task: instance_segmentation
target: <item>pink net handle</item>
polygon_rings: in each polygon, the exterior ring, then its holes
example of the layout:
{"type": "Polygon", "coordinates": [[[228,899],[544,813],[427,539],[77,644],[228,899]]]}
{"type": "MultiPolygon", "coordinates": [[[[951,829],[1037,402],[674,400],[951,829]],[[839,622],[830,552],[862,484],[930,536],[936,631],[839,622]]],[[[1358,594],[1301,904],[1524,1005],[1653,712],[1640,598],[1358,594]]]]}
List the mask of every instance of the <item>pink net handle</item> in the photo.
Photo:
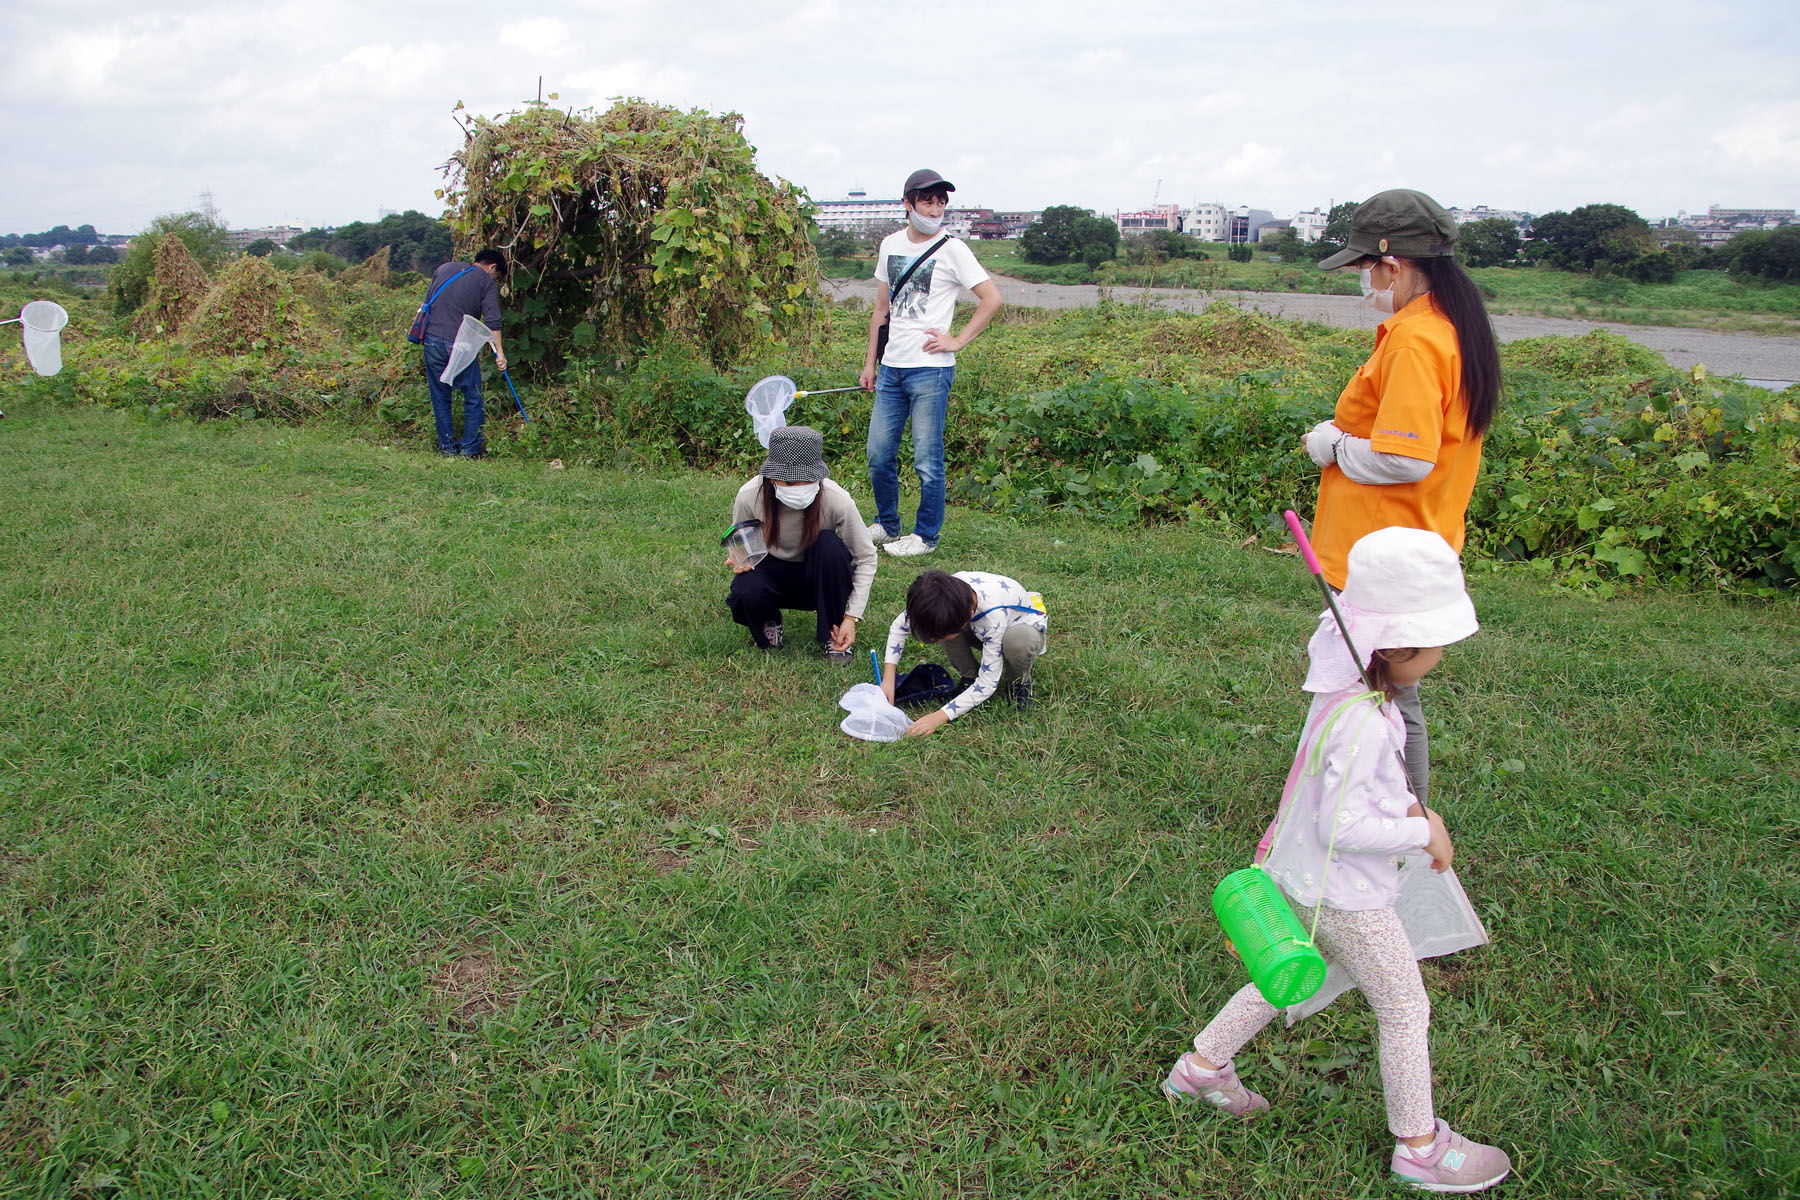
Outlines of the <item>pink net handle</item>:
{"type": "Polygon", "coordinates": [[[1296,511],[1290,509],[1284,512],[1284,518],[1296,542],[1302,556],[1310,572],[1316,576],[1322,575],[1322,570],[1296,511]]]}

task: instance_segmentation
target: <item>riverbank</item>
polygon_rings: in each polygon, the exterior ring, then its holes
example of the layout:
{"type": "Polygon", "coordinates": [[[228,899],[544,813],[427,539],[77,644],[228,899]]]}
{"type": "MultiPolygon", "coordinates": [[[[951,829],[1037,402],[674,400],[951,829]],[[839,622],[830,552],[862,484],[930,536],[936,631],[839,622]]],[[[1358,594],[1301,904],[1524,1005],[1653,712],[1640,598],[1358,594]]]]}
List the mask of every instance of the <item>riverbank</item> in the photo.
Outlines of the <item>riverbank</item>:
{"type": "MultiPolygon", "coordinates": [[[[1596,329],[1605,329],[1656,351],[1675,368],[1687,369],[1700,364],[1713,374],[1741,376],[1760,385],[1784,387],[1800,379],[1800,337],[1725,333],[1684,327],[1648,326],[1557,318],[1502,315],[1492,318],[1496,334],[1503,343],[1536,336],[1582,336],[1596,329]]],[[[1318,294],[1222,291],[1210,293],[1191,290],[1037,284],[997,275],[993,278],[1007,304],[1054,309],[1086,307],[1098,302],[1104,289],[1114,300],[1134,302],[1172,311],[1198,312],[1220,299],[1246,311],[1344,328],[1374,329],[1382,318],[1358,298],[1318,294]]],[[[874,280],[862,278],[824,281],[830,295],[873,299],[874,280]]]]}

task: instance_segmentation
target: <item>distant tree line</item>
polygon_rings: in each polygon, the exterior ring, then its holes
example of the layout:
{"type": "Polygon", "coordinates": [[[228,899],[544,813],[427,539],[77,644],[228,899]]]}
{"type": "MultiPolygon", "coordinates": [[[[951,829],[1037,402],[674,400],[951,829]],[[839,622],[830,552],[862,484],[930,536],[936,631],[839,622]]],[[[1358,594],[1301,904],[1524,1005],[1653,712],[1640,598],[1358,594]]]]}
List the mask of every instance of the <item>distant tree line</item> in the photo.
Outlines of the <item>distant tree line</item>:
{"type": "Polygon", "coordinates": [[[353,222],[333,230],[313,228],[290,239],[285,249],[298,252],[322,251],[351,262],[362,261],[384,246],[390,247],[390,268],[427,274],[452,257],[451,232],[445,223],[414,210],[403,213],[388,215],[373,223],[353,222]]]}
{"type": "Polygon", "coordinates": [[[31,234],[0,234],[0,250],[16,247],[28,247],[45,248],[58,245],[71,246],[75,245],[90,246],[98,245],[102,241],[102,237],[91,224],[84,224],[74,229],[62,224],[44,232],[31,234]]]}

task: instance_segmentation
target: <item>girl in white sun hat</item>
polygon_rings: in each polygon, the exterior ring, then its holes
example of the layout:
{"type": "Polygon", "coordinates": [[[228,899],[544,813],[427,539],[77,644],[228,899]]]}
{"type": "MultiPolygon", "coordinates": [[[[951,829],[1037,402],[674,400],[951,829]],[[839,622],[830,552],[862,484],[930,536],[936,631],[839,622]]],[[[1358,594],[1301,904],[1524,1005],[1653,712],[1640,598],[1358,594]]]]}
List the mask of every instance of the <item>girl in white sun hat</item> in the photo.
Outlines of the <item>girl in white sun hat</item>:
{"type": "MultiPolygon", "coordinates": [[[[1427,1038],[1430,1008],[1417,963],[1394,905],[1399,887],[1397,857],[1424,850],[1437,871],[1448,869],[1454,850],[1442,819],[1410,795],[1404,759],[1405,729],[1392,697],[1399,689],[1414,685],[1440,662],[1445,647],[1478,631],[1455,551],[1435,532],[1391,526],[1359,538],[1348,554],[1348,578],[1339,604],[1347,631],[1327,611],[1309,644],[1310,669],[1304,686],[1314,697],[1280,810],[1258,850],[1258,859],[1295,909],[1304,928],[1314,926],[1319,951],[1349,974],[1378,1016],[1380,1065],[1389,1127],[1396,1139],[1391,1165],[1396,1179],[1429,1191],[1472,1192],[1496,1185],[1510,1172],[1510,1162],[1503,1150],[1466,1139],[1435,1115],[1427,1038]],[[1351,657],[1345,631],[1363,662],[1351,657]]],[[[1179,1058],[1162,1088],[1174,1098],[1206,1101],[1229,1115],[1248,1119],[1268,1110],[1268,1102],[1239,1082],[1231,1058],[1278,1013],[1251,983],[1238,992],[1194,1040],[1194,1051],[1179,1058]]]]}

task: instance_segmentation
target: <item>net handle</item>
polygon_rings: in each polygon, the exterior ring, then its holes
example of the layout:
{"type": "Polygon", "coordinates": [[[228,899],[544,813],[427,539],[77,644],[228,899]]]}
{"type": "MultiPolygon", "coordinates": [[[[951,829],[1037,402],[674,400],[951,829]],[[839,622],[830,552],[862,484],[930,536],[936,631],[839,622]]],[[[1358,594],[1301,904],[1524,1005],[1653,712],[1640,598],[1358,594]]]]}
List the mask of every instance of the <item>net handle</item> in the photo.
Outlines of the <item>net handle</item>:
{"type": "Polygon", "coordinates": [[[1365,685],[1369,691],[1379,691],[1352,642],[1348,628],[1335,602],[1335,598],[1325,578],[1313,548],[1295,511],[1290,509],[1284,511],[1284,518],[1309,569],[1317,581],[1326,604],[1334,619],[1339,631],[1365,685]]]}

